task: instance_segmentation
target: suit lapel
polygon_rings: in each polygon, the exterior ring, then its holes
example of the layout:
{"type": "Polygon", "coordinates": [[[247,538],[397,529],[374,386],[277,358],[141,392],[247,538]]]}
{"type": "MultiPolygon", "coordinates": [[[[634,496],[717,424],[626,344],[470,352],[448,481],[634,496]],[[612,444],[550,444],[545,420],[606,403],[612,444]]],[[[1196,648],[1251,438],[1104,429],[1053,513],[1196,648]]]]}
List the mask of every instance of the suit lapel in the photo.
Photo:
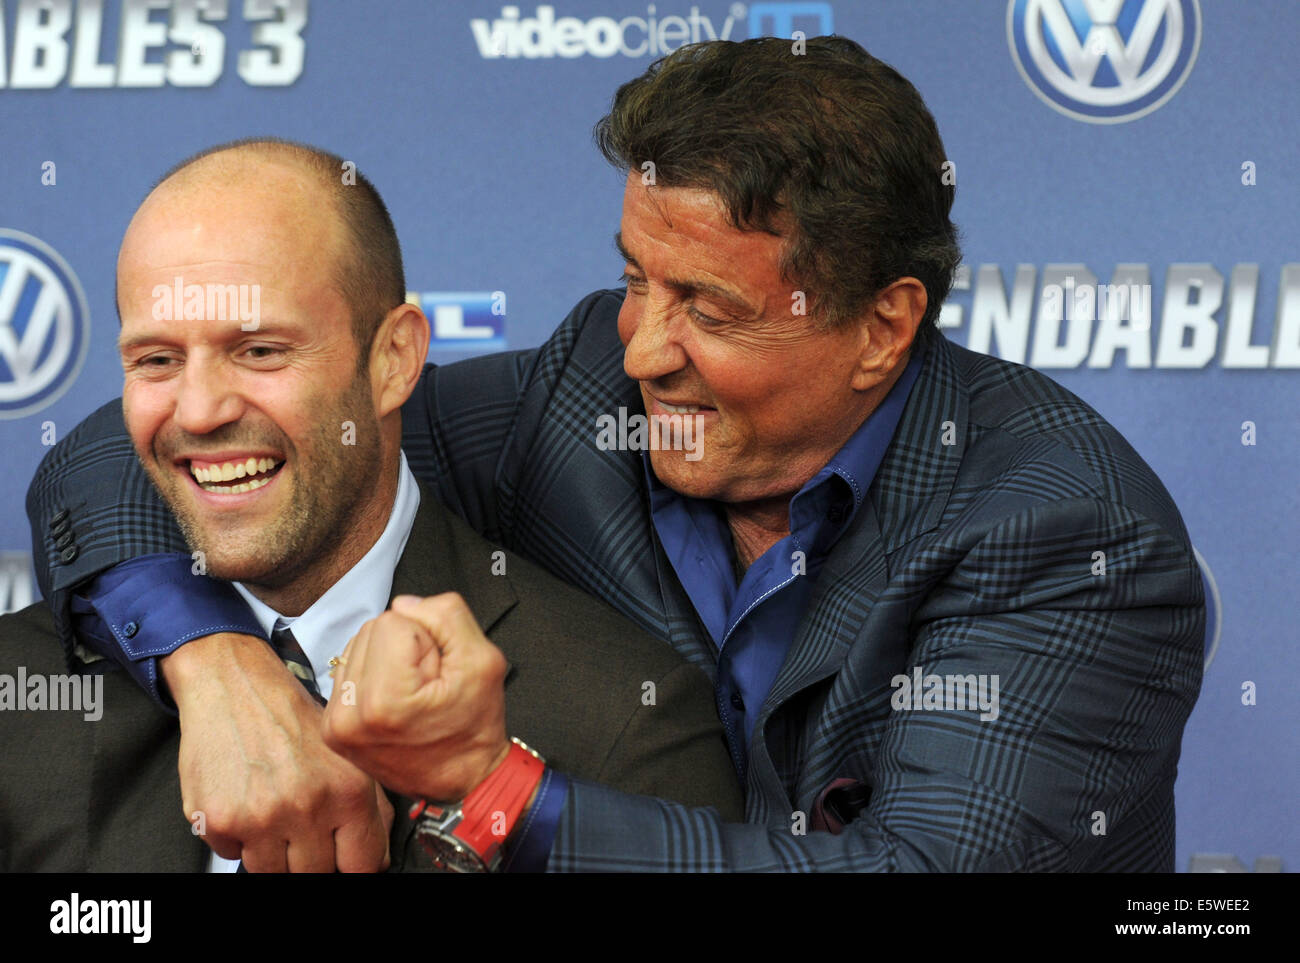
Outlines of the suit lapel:
{"type": "Polygon", "coordinates": [[[485,542],[463,522],[452,516],[427,488],[421,485],[419,507],[403,552],[394,571],[391,597],[401,594],[427,596],[456,591],[465,599],[485,634],[518,602],[507,574],[493,575],[493,566],[497,561],[485,542]]]}
{"type": "Polygon", "coordinates": [[[925,329],[927,357],[887,453],[868,493],[877,508],[884,551],[889,555],[917,537],[935,528],[943,515],[965,453],[969,414],[969,391],[956,366],[952,344],[935,328],[925,329]]]}
{"type": "Polygon", "coordinates": [[[687,661],[701,668],[708,676],[711,682],[716,682],[718,652],[715,645],[675,572],[660,542],[647,508],[647,536],[652,546],[650,554],[654,561],[656,577],[665,615],[669,641],[677,652],[687,661]]]}
{"type": "Polygon", "coordinates": [[[854,519],[850,531],[830,555],[817,581],[806,613],[800,623],[794,640],[758,718],[761,726],[764,716],[800,689],[812,684],[837,670],[848,648],[886,582],[887,574],[880,530],[874,506],[866,499],[854,519]]]}
{"type": "Polygon", "coordinates": [[[757,721],[760,728],[772,711],[799,691],[838,671],[850,646],[860,639],[865,622],[889,578],[887,557],[907,542],[936,527],[942,515],[963,455],[968,413],[967,393],[956,374],[949,343],[937,330],[928,329],[919,335],[927,355],[890,445],[850,529],[832,551],[818,580],[808,609],[757,721]]]}
{"type": "MultiPolygon", "coordinates": [[[[499,620],[517,604],[518,599],[510,584],[508,574],[493,574],[495,560],[489,546],[461,520],[454,517],[426,486],[421,485],[419,507],[404,549],[395,569],[390,598],[403,594],[423,597],[456,591],[464,598],[484,633],[489,633],[499,620]]],[[[408,815],[414,799],[391,792],[387,793],[395,811],[393,830],[390,837],[392,868],[407,871],[432,869],[432,864],[414,841],[415,824],[408,815]]]]}
{"type": "Polygon", "coordinates": [[[622,446],[617,436],[612,446],[602,443],[599,429],[613,420],[615,437],[645,413],[639,386],[623,370],[624,349],[611,316],[606,323],[590,325],[550,371],[537,376],[538,391],[554,392],[548,403],[520,406],[504,461],[522,466],[518,476],[500,480],[499,509],[502,535],[508,545],[574,586],[609,603],[649,633],[669,642],[684,658],[713,675],[716,664],[715,649],[658,543],[654,533],[645,486],[642,453],[622,446]]]}

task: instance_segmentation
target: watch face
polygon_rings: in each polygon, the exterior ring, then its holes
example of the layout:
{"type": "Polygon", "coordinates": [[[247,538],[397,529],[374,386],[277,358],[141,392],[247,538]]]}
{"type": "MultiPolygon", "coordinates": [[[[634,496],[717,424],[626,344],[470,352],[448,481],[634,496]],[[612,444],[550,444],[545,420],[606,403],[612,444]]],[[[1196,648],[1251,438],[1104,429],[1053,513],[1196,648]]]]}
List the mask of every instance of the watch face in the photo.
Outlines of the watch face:
{"type": "Polygon", "coordinates": [[[476,853],[455,839],[444,836],[428,827],[422,826],[417,832],[419,840],[437,868],[441,871],[463,873],[484,873],[488,871],[488,867],[476,853]]]}

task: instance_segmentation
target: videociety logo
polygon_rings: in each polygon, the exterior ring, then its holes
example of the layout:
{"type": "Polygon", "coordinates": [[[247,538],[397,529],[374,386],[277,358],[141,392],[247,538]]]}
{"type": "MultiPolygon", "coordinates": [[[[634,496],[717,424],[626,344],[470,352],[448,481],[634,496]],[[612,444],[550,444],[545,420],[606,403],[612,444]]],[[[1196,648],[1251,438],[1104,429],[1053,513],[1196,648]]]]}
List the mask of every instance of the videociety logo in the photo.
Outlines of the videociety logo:
{"type": "Polygon", "coordinates": [[[632,14],[616,17],[617,10],[585,19],[569,15],[567,10],[551,4],[538,4],[530,17],[516,4],[503,5],[500,16],[492,20],[481,17],[470,20],[470,28],[481,57],[487,59],[608,57],[661,57],[688,43],[716,40],[741,39],[734,34],[738,24],[751,38],[765,35],[792,38],[797,30],[807,37],[834,33],[833,5],[822,0],[788,0],[781,2],[730,3],[724,15],[714,5],[681,7],[668,3],[646,3],[644,15],[632,14]]]}
{"type": "Polygon", "coordinates": [[[1007,11],[1007,39],[1018,71],[1034,93],[1057,111],[1076,119],[1099,124],[1129,122],[1152,112],[1168,101],[1186,81],[1197,56],[1201,35],[1201,16],[1198,0],[1009,0],[1007,11]]]}
{"type": "Polygon", "coordinates": [[[75,274],[63,258],[41,240],[20,232],[0,228],[0,418],[18,418],[48,406],[66,391],[75,380],[85,359],[89,340],[89,315],[85,295],[75,274]]]}

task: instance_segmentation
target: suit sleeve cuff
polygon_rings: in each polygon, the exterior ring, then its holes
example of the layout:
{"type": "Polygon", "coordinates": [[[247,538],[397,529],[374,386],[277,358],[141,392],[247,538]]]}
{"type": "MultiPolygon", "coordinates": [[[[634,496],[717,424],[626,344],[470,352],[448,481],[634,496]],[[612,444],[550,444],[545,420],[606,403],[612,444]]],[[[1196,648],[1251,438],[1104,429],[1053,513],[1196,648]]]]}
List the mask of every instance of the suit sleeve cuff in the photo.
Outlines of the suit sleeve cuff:
{"type": "Polygon", "coordinates": [[[514,873],[539,873],[545,871],[558,828],[561,814],[568,795],[568,780],[563,774],[548,767],[539,786],[536,798],[518,831],[519,835],[511,844],[509,857],[502,871],[514,873]]]}
{"type": "Polygon", "coordinates": [[[99,575],[72,597],[71,606],[77,638],[90,650],[117,663],[166,711],[175,713],[174,703],[161,689],[157,661],[193,639],[223,631],[269,638],[244,601],[229,582],[194,573],[192,557],[179,553],[148,555],[123,562],[99,575]]]}

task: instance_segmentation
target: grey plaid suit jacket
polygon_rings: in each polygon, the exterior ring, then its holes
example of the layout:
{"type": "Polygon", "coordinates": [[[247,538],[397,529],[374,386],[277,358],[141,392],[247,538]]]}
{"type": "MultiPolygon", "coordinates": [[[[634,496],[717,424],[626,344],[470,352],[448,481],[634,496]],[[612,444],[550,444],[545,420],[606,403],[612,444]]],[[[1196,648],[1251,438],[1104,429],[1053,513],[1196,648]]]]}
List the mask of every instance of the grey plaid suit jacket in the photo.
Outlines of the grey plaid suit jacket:
{"type": "MultiPolygon", "coordinates": [[[[1182,520],[1164,486],[1116,430],[1074,395],[1030,369],[967,351],[928,329],[917,337],[926,358],[889,450],[858,513],[820,572],[810,606],[757,721],[747,774],[745,824],[726,824],[714,814],[573,779],[548,870],[720,870],[1173,871],[1173,790],[1183,728],[1200,688],[1205,616],[1202,582],[1182,520]],[[918,668],[926,675],[998,677],[1000,706],[994,719],[975,711],[893,708],[894,679],[918,668]]],[[[637,385],[624,375],[616,322],[622,292],[599,291],[583,300],[543,347],[430,368],[404,412],[404,448],[413,471],[475,528],[614,606],[713,676],[716,652],[655,536],[638,452],[600,451],[596,445],[598,415],[643,410],[637,385]]],[[[72,644],[64,607],[71,586],[130,555],[176,549],[177,534],[130,456],[129,443],[101,429],[66,439],[44,462],[28,498],[45,592],[57,611],[66,647],[72,644]],[[67,482],[73,464],[103,470],[122,471],[119,502],[103,506],[104,527],[82,536],[79,557],[64,564],[47,532],[48,516],[75,494],[67,482]]]]}

